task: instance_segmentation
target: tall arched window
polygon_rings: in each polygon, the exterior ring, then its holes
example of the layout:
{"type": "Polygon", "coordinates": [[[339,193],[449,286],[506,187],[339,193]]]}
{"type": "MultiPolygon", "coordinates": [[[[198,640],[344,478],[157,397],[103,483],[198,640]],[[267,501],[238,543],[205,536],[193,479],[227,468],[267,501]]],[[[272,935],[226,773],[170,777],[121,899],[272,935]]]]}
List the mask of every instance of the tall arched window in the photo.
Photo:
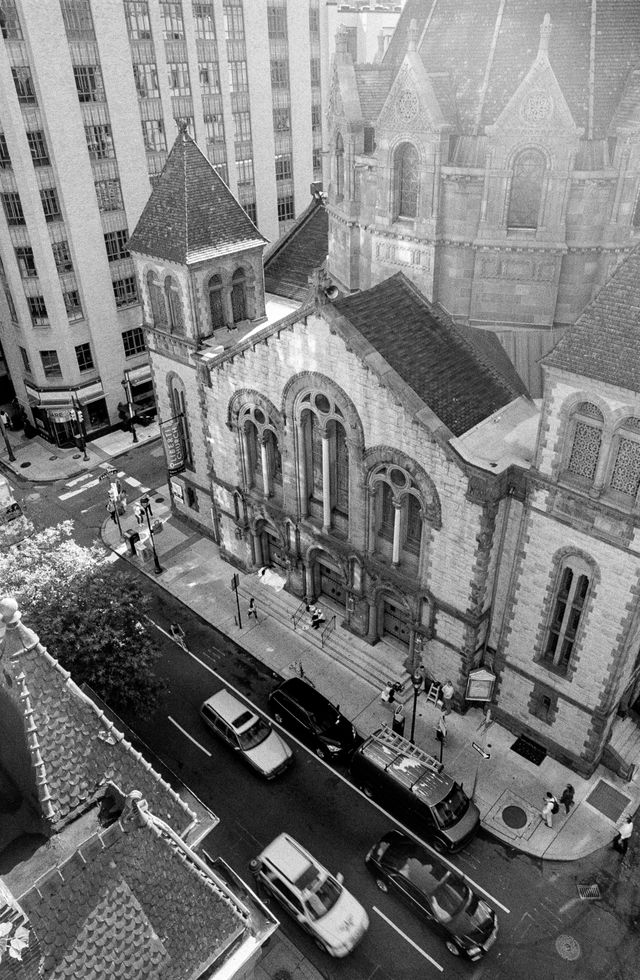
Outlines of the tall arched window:
{"type": "Polygon", "coordinates": [[[154,272],[149,272],[147,276],[147,283],[153,320],[154,326],[167,327],[167,317],[166,310],[162,288],[154,272]]]}
{"type": "Polygon", "coordinates": [[[392,542],[394,531],[394,519],[393,492],[391,486],[385,482],[381,482],[378,487],[377,493],[378,499],[378,507],[377,530],[378,535],[392,542]]]}
{"type": "Polygon", "coordinates": [[[243,481],[248,488],[254,487],[266,496],[280,496],[282,492],[282,464],[275,424],[260,406],[255,404],[246,406],[240,413],[238,421],[243,447],[244,472],[243,481]]]}
{"type": "Polygon", "coordinates": [[[185,394],[184,389],[180,381],[175,378],[171,380],[169,391],[172,416],[178,421],[183,448],[184,453],[185,463],[189,468],[193,469],[193,455],[189,428],[185,394]]]}
{"type": "Polygon", "coordinates": [[[342,137],[339,132],[336,137],[335,151],[336,155],[336,191],[338,198],[342,198],[344,194],[344,146],[342,137]]]}
{"type": "Polygon", "coordinates": [[[319,517],[321,513],[324,528],[334,527],[343,532],[348,531],[349,499],[349,453],[343,415],[338,405],[323,393],[306,393],[301,400],[300,422],[302,437],[302,453],[301,466],[304,472],[304,490],[308,511],[312,516],[319,517]]]}
{"type": "Polygon", "coordinates": [[[611,489],[625,496],[629,503],[635,503],[640,487],[640,418],[628,418],[616,432],[613,443],[614,461],[609,483],[611,489]]]}
{"type": "Polygon", "coordinates": [[[590,586],[590,569],[584,560],[577,556],[570,556],[560,568],[554,595],[551,616],[543,647],[542,660],[562,674],[566,674],[574,649],[582,621],[590,586]]]}
{"type": "Polygon", "coordinates": [[[540,151],[533,149],[527,149],[518,154],[513,165],[508,214],[508,227],[534,229],[538,227],[541,206],[543,185],[545,172],[545,160],[543,155],[540,151]]]}
{"type": "Polygon", "coordinates": [[[394,162],[394,179],[395,209],[396,217],[404,217],[413,218],[417,217],[419,182],[420,178],[419,155],[417,149],[411,143],[405,143],[400,146],[396,152],[394,162]]]}
{"type": "Polygon", "coordinates": [[[257,427],[253,421],[247,420],[244,427],[246,442],[247,456],[246,460],[247,482],[249,486],[255,486],[257,476],[262,480],[262,460],[257,427]]]}
{"type": "Polygon", "coordinates": [[[374,510],[370,518],[372,534],[371,547],[388,559],[392,559],[394,563],[403,563],[415,566],[419,557],[422,543],[423,510],[420,492],[411,476],[406,470],[395,464],[382,464],[372,472],[369,485],[375,487],[374,510]]]}
{"type": "Polygon", "coordinates": [[[589,483],[593,483],[599,458],[602,438],[603,416],[597,406],[588,402],[582,402],[576,407],[573,418],[571,447],[567,464],[567,472],[589,483]]]}
{"type": "Polygon", "coordinates": [[[233,273],[232,282],[232,304],[233,322],[237,323],[247,319],[246,288],[246,277],[243,269],[239,268],[233,273]]]}
{"type": "Polygon", "coordinates": [[[273,483],[277,487],[282,487],[282,460],[276,436],[274,430],[268,429],[263,436],[266,448],[267,460],[273,483]]]}
{"type": "Polygon", "coordinates": [[[220,275],[213,275],[210,279],[208,285],[210,313],[211,317],[211,325],[213,330],[222,327],[226,325],[224,313],[224,309],[222,291],[222,281],[220,275]]]}
{"type": "Polygon", "coordinates": [[[169,326],[171,330],[180,333],[184,333],[184,319],[182,305],[178,283],[171,276],[167,276],[165,280],[165,290],[166,306],[168,313],[169,326]]]}
{"type": "Polygon", "coordinates": [[[422,518],[420,501],[414,494],[410,494],[405,497],[406,505],[406,518],[404,522],[404,548],[414,554],[419,555],[422,538],[422,518]]]}

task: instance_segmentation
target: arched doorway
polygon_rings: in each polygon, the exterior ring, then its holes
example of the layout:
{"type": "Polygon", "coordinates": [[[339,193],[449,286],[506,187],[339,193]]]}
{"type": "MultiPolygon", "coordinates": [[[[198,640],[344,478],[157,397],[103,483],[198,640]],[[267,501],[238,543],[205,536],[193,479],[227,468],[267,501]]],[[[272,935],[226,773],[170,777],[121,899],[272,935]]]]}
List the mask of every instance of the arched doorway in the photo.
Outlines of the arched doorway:
{"type": "Polygon", "coordinates": [[[391,593],[382,593],[379,597],[377,609],[377,615],[378,635],[380,639],[390,639],[400,643],[408,650],[410,645],[411,629],[411,613],[405,602],[398,596],[391,593]]]}

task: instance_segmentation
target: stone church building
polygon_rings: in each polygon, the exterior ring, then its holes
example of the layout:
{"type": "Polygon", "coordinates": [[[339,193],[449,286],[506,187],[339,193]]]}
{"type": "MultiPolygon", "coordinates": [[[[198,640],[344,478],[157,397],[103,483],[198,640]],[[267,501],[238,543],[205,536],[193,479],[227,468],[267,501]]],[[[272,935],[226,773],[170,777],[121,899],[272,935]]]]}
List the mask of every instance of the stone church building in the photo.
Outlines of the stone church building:
{"type": "MultiPolygon", "coordinates": [[[[423,666],[430,677],[451,677],[462,705],[470,672],[481,665],[495,672],[493,716],[581,773],[590,774],[601,760],[627,775],[633,763],[624,750],[640,689],[639,556],[636,530],[640,520],[640,249],[634,248],[640,114],[633,102],[634,71],[607,76],[605,103],[570,75],[560,42],[568,37],[568,21],[553,42],[556,15],[572,4],[547,3],[553,18],[535,4],[474,2],[468,38],[487,41],[486,64],[462,84],[463,59],[444,41],[437,50],[429,32],[439,24],[445,38],[448,2],[408,3],[386,57],[378,66],[353,66],[339,45],[331,106],[332,176],[326,199],[319,194],[286,238],[270,248],[187,133],[181,131],[132,237],[174,508],[218,543],[229,562],[247,570],[275,565],[294,595],[319,597],[339,611],[341,625],[388,652],[390,677],[423,666]],[[514,50],[516,7],[526,45],[514,50]],[[479,22],[501,9],[492,31],[479,22]],[[542,352],[540,394],[533,387],[542,352]]],[[[579,4],[588,46],[580,49],[587,77],[598,80],[600,34],[579,4]]],[[[610,2],[597,8],[618,12],[619,48],[633,57],[632,6],[610,2]]]]}

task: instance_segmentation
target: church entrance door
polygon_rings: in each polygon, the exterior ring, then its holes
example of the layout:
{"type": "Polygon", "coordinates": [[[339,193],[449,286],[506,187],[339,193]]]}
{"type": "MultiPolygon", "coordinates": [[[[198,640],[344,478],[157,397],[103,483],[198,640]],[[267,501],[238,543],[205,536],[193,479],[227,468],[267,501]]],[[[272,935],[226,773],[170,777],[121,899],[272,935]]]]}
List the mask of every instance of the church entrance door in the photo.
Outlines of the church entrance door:
{"type": "Polygon", "coordinates": [[[383,604],[382,631],[382,635],[391,635],[408,647],[410,640],[410,625],[408,612],[399,604],[395,603],[389,599],[385,599],[383,604]]]}
{"type": "Polygon", "coordinates": [[[262,565],[273,565],[284,569],[287,567],[286,556],[284,549],[274,535],[265,528],[260,535],[260,545],[262,553],[262,565]]]}
{"type": "Polygon", "coordinates": [[[319,592],[324,595],[335,600],[343,607],[346,602],[346,590],[345,585],[342,580],[341,572],[323,560],[316,560],[319,590],[319,592]]]}

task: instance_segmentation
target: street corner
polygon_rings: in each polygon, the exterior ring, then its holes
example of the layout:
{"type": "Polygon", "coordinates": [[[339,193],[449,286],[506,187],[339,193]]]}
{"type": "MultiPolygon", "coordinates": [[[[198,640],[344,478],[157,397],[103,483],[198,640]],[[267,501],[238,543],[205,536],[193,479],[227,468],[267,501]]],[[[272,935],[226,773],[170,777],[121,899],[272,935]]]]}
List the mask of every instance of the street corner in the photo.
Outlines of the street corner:
{"type": "MultiPolygon", "coordinates": [[[[536,830],[541,824],[540,810],[528,800],[508,789],[504,789],[492,805],[485,792],[478,794],[482,818],[482,824],[488,832],[493,833],[503,839],[513,842],[516,847],[521,841],[530,841],[536,830]]],[[[548,832],[549,828],[544,825],[544,829],[548,832]]]]}

